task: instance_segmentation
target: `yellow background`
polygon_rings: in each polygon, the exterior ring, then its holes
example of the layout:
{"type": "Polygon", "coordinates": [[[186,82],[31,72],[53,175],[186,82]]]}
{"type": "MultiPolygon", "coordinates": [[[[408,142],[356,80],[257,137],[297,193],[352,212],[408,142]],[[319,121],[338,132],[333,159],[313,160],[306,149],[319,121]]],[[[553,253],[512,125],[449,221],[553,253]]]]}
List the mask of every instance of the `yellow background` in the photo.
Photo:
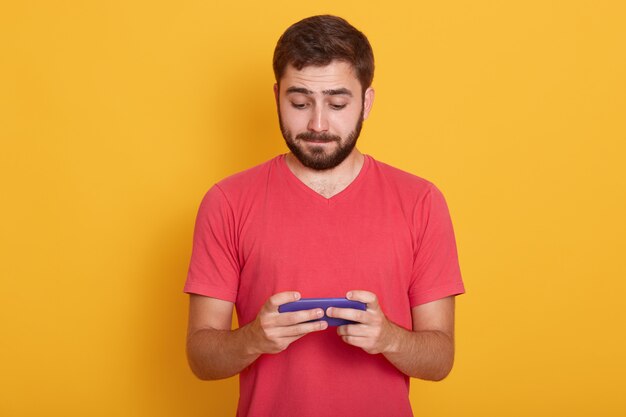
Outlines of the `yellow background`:
{"type": "Polygon", "coordinates": [[[458,300],[456,368],[441,384],[413,380],[411,398],[416,416],[625,416],[626,312],[623,301],[626,284],[626,167],[626,7],[624,1],[388,1],[369,4],[360,1],[266,2],[171,1],[4,1],[0,7],[0,277],[0,416],[234,416],[238,380],[200,382],[188,370],[184,353],[187,299],[183,292],[196,209],[205,191],[217,180],[286,151],[277,126],[272,91],[271,55],[277,38],[288,25],[310,14],[341,14],[368,35],[377,57],[376,101],[360,142],[361,151],[433,181],[445,192],[453,217],[467,293],[458,300]]]}

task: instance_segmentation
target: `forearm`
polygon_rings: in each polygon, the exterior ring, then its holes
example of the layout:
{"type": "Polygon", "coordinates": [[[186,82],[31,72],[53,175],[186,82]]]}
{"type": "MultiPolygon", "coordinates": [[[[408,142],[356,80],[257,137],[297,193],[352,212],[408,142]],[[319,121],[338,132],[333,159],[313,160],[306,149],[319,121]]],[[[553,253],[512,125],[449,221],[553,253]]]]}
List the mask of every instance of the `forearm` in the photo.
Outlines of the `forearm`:
{"type": "Polygon", "coordinates": [[[444,379],[452,369],[454,357],[454,341],[450,336],[441,331],[409,331],[390,322],[391,330],[389,348],[382,353],[395,367],[405,374],[416,378],[436,381],[444,379]]]}
{"type": "Polygon", "coordinates": [[[254,362],[261,355],[250,350],[250,338],[248,330],[245,326],[235,330],[220,330],[208,328],[198,329],[187,337],[187,355],[190,367],[197,377],[204,380],[212,380],[226,378],[237,374],[254,362]]]}
{"type": "Polygon", "coordinates": [[[279,313],[279,306],[299,299],[301,294],[291,291],[274,294],[268,299],[255,319],[236,330],[229,330],[232,314],[233,303],[207,297],[192,295],[190,305],[190,316],[187,340],[187,355],[190,366],[195,375],[202,379],[209,380],[225,378],[238,374],[255,361],[261,354],[274,354],[284,351],[293,342],[309,333],[325,330],[327,326],[326,321],[312,321],[322,317],[324,312],[318,308],[293,312],[279,313]]]}

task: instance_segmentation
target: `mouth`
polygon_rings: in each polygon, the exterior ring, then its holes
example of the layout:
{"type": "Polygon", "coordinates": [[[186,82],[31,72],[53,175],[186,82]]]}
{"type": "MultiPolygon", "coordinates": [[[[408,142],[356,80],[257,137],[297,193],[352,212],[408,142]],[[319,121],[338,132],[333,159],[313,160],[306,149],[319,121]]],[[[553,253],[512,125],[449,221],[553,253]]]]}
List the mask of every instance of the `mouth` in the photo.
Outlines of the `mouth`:
{"type": "Polygon", "coordinates": [[[325,144],[330,143],[335,141],[331,139],[301,139],[304,141],[309,143],[318,144],[325,144]]]}
{"type": "Polygon", "coordinates": [[[308,133],[304,133],[297,136],[295,138],[304,141],[308,143],[318,144],[322,144],[334,142],[338,142],[340,138],[333,135],[315,135],[308,133]]]}

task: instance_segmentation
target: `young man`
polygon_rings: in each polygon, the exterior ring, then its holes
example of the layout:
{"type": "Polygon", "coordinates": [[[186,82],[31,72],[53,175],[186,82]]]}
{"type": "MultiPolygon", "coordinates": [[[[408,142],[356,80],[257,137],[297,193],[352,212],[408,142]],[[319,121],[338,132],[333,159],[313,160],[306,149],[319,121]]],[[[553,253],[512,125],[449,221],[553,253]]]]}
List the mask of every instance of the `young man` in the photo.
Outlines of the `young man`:
{"type": "Polygon", "coordinates": [[[451,222],[443,195],[427,181],[391,167],[359,152],[355,146],[364,120],[368,117],[374,100],[373,79],[374,59],[367,37],[339,17],[317,15],[292,25],[279,40],[274,54],[275,92],[281,131],[291,152],[223,180],[210,189],[199,208],[190,268],[185,291],[191,295],[187,347],[190,366],[199,379],[218,379],[240,374],[239,416],[412,416],[409,400],[409,377],[440,381],[451,371],[454,353],[454,296],[464,292],[451,222]],[[366,310],[328,308],[326,316],[358,322],[329,329],[326,321],[312,321],[325,315],[321,309],[279,313],[279,306],[300,298],[343,297],[368,304],[366,310]],[[233,306],[237,309],[240,328],[231,330],[233,306]]]}

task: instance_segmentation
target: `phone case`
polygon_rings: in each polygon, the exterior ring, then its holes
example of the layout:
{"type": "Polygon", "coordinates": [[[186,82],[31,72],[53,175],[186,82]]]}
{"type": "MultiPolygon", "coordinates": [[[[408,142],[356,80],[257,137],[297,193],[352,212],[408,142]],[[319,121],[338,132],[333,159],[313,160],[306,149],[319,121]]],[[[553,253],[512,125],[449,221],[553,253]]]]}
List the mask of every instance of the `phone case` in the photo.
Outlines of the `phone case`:
{"type": "Polygon", "coordinates": [[[321,319],[312,320],[312,322],[320,320],[323,320],[327,322],[329,326],[339,326],[347,324],[354,324],[354,321],[336,318],[327,317],[325,313],[327,308],[331,307],[344,308],[350,308],[365,311],[367,307],[367,304],[362,302],[349,300],[345,298],[305,298],[300,300],[280,305],[278,311],[281,313],[286,312],[290,312],[320,308],[324,311],[324,315],[321,319]]]}

